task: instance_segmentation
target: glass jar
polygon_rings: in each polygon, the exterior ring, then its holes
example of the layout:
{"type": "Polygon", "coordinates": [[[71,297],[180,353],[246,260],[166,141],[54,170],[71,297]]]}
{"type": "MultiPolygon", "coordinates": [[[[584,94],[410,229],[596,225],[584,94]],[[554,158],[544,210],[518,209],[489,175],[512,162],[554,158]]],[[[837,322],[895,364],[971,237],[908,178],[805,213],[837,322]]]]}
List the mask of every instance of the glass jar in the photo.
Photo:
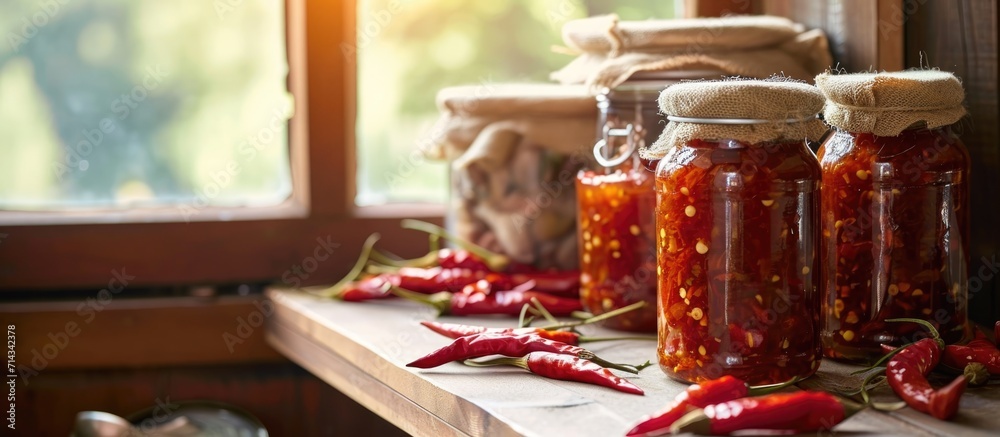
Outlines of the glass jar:
{"type": "Polygon", "coordinates": [[[804,141],[747,144],[732,140],[710,141],[694,140],[672,147],[661,160],[656,171],[659,301],[659,364],[666,374],[681,381],[698,382],[730,374],[750,384],[776,383],[813,374],[818,367],[821,353],[818,335],[819,301],[817,293],[819,282],[819,163],[804,141]]]}
{"type": "Polygon", "coordinates": [[[824,287],[822,340],[825,356],[853,362],[871,362],[883,355],[880,344],[898,346],[924,335],[925,329],[913,323],[886,323],[887,318],[914,318],[928,320],[936,325],[946,343],[962,341],[967,334],[967,285],[969,207],[968,192],[969,155],[964,145],[949,127],[933,129],[912,127],[896,136],[890,137],[836,130],[823,144],[818,152],[823,172],[823,262],[824,287]]]}
{"type": "Polygon", "coordinates": [[[604,326],[620,330],[656,332],[656,273],[653,175],[650,162],[639,159],[638,150],[656,139],[662,131],[656,100],[659,93],[668,83],[660,81],[646,81],[625,84],[596,96],[599,111],[598,140],[594,148],[595,163],[588,168],[580,171],[576,180],[581,279],[581,300],[585,309],[594,314],[602,314],[640,301],[648,303],[645,307],[603,321],[604,326]]]}

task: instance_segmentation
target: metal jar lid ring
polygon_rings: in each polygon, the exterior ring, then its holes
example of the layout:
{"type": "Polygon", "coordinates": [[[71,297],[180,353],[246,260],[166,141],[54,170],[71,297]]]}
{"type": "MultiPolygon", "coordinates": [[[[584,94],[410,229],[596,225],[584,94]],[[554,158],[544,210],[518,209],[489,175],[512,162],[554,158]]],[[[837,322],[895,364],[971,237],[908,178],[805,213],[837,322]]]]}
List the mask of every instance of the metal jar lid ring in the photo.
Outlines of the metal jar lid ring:
{"type": "Polygon", "coordinates": [[[750,119],[728,118],[709,118],[687,117],[668,115],[666,117],[668,121],[675,122],[703,124],[734,125],[749,125],[772,124],[780,123],[789,124],[804,122],[814,120],[818,118],[819,114],[815,114],[804,118],[791,118],[783,120],[750,119]]]}

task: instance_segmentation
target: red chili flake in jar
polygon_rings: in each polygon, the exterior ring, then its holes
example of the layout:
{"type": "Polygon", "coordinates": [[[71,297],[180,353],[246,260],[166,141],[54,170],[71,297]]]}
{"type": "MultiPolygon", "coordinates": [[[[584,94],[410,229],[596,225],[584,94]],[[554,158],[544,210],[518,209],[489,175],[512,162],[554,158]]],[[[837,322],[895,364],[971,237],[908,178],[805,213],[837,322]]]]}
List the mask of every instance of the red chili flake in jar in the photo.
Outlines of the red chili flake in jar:
{"type": "Polygon", "coordinates": [[[925,330],[914,324],[884,322],[893,318],[918,318],[935,324],[947,344],[962,341],[967,336],[968,194],[969,153],[950,126],[966,114],[960,105],[964,97],[960,84],[949,72],[909,72],[853,75],[822,75],[816,80],[830,100],[826,111],[827,119],[836,129],[818,150],[823,173],[822,209],[824,297],[821,339],[826,357],[867,364],[883,356],[881,344],[897,346],[917,340],[925,330]],[[865,101],[858,101],[859,96],[870,96],[865,101]]]}
{"type": "Polygon", "coordinates": [[[744,80],[677,85],[666,90],[659,101],[670,122],[657,145],[666,150],[656,172],[657,207],[656,212],[659,304],[660,316],[658,358],[662,370],[674,379],[696,382],[732,375],[751,384],[775,383],[812,375],[818,367],[821,354],[818,333],[819,311],[819,164],[803,139],[818,139],[826,129],[815,117],[824,101],[816,88],[800,82],[744,80]]]}

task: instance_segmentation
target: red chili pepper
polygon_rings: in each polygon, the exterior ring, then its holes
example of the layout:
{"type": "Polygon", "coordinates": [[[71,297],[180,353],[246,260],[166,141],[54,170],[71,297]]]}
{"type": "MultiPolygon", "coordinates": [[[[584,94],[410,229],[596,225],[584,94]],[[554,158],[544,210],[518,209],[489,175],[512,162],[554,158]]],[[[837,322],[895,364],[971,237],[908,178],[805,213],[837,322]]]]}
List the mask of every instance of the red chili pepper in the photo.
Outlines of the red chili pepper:
{"type": "Polygon", "coordinates": [[[979,363],[985,366],[988,372],[993,375],[1000,375],[1000,350],[992,343],[985,341],[974,344],[975,341],[966,346],[954,345],[950,345],[946,346],[942,359],[942,363],[947,366],[960,370],[965,368],[969,363],[979,363]]]}
{"type": "Polygon", "coordinates": [[[781,393],[760,397],[748,397],[707,406],[701,410],[689,413],[677,421],[672,427],[673,433],[690,432],[703,435],[728,435],[736,431],[749,430],[789,431],[799,433],[829,430],[861,409],[859,405],[844,401],[826,392],[812,391],[804,391],[789,394],[781,393]]]}
{"type": "Polygon", "coordinates": [[[925,377],[940,361],[942,349],[942,341],[936,338],[925,338],[900,349],[886,364],[886,374],[889,385],[910,407],[942,420],[948,420],[957,413],[959,399],[964,391],[966,380],[965,376],[959,376],[954,382],[939,390],[934,390],[925,377]]]}
{"type": "Polygon", "coordinates": [[[445,248],[437,251],[437,263],[440,267],[447,268],[462,268],[483,271],[490,271],[489,266],[479,257],[464,249],[455,249],[445,248]]]}
{"type": "Polygon", "coordinates": [[[650,435],[659,435],[669,432],[671,425],[683,416],[694,409],[750,396],[757,396],[787,387],[797,381],[797,378],[785,383],[754,387],[749,386],[741,380],[729,375],[720,378],[699,383],[688,387],[685,392],[680,393],[667,407],[652,415],[642,418],[639,423],[627,433],[627,437],[650,435]]]}
{"type": "Polygon", "coordinates": [[[433,368],[454,361],[459,361],[491,355],[502,355],[510,357],[521,357],[533,352],[548,352],[575,356],[593,361],[605,367],[636,373],[646,366],[629,366],[611,363],[598,357],[591,352],[581,347],[543,338],[533,334],[513,335],[507,334],[483,333],[457,338],[450,344],[408,364],[407,367],[426,368],[433,368]]]}
{"type": "Polygon", "coordinates": [[[572,271],[537,272],[531,273],[517,273],[506,275],[511,285],[521,284],[530,281],[534,281],[535,285],[534,290],[540,291],[556,295],[570,297],[579,297],[580,286],[581,282],[580,271],[572,271]]]}
{"type": "Polygon", "coordinates": [[[459,293],[441,292],[430,295],[414,293],[401,286],[392,288],[393,293],[402,297],[433,306],[442,314],[448,314],[458,316],[481,315],[501,315],[518,316],[523,306],[531,303],[534,298],[551,313],[556,316],[567,316],[582,309],[582,305],[578,299],[574,299],[554,296],[544,293],[528,290],[534,285],[530,282],[511,290],[495,291],[489,294],[479,293],[459,293]]]}
{"type": "Polygon", "coordinates": [[[533,373],[547,378],[581,382],[604,386],[623,392],[640,395],[644,394],[642,389],[630,382],[613,374],[610,370],[594,362],[574,356],[548,352],[532,352],[521,358],[498,358],[482,362],[466,361],[466,365],[479,366],[514,365],[526,369],[533,373]]]}
{"type": "Polygon", "coordinates": [[[459,268],[444,268],[440,267],[426,268],[403,267],[392,273],[387,273],[387,275],[398,277],[398,286],[410,290],[425,293],[431,293],[443,291],[459,292],[466,286],[472,284],[486,277],[486,272],[459,268]]]}
{"type": "Polygon", "coordinates": [[[456,339],[464,336],[485,333],[505,334],[512,335],[534,334],[547,339],[561,342],[573,345],[578,345],[580,338],[579,334],[569,331],[549,330],[541,328],[526,327],[524,328],[490,328],[479,326],[449,323],[444,323],[429,321],[421,321],[422,325],[440,334],[449,338],[456,339]]]}
{"type": "Polygon", "coordinates": [[[382,275],[376,275],[357,281],[347,283],[341,291],[333,297],[346,301],[357,302],[382,298],[391,296],[390,288],[394,285],[390,279],[382,275]]]}

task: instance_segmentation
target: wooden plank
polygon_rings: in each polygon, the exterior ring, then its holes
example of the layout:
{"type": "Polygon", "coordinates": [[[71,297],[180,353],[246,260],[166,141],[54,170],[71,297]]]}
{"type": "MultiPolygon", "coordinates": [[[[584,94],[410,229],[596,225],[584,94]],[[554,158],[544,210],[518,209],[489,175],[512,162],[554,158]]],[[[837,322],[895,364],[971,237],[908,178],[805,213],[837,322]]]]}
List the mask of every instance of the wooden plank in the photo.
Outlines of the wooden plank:
{"type": "Polygon", "coordinates": [[[1000,182],[1000,109],[998,105],[998,8],[996,2],[967,0],[949,2],[908,2],[908,19],[906,23],[906,64],[908,68],[932,67],[954,72],[966,89],[966,105],[970,115],[958,125],[961,137],[969,150],[972,166],[971,178],[970,297],[970,313],[978,322],[991,326],[1000,316],[1000,299],[997,295],[998,283],[995,272],[989,268],[1000,252],[1000,205],[997,201],[1000,182]]]}
{"type": "Polygon", "coordinates": [[[829,39],[835,65],[849,72],[876,70],[901,70],[903,65],[903,15],[896,17],[897,12],[902,13],[902,0],[762,0],[759,12],[771,15],[784,16],[809,27],[823,29],[829,39]]]}
{"type": "Polygon", "coordinates": [[[29,375],[59,369],[130,368],[178,365],[227,364],[254,362],[284,362],[284,358],[265,343],[262,327],[249,326],[259,318],[262,324],[264,317],[259,307],[268,301],[261,296],[231,297],[126,298],[110,293],[96,292],[76,300],[35,302],[5,302],[0,308],[0,323],[15,326],[18,362],[29,375]],[[227,344],[226,332],[232,335],[227,344]],[[241,320],[247,324],[241,329],[241,320]]]}
{"type": "Polygon", "coordinates": [[[277,349],[324,381],[372,411],[392,422],[411,435],[432,437],[445,436],[468,436],[433,414],[396,392],[391,388],[350,364],[339,356],[313,342],[307,340],[299,334],[285,327],[279,322],[275,322],[269,326],[267,339],[277,349]]]}
{"type": "MultiPolygon", "coordinates": [[[[629,379],[647,391],[645,396],[635,396],[572,382],[544,380],[516,369],[478,370],[453,363],[430,370],[407,369],[404,364],[450,341],[417,326],[419,321],[435,317],[433,311],[409,302],[390,300],[358,304],[316,299],[303,293],[283,290],[269,290],[277,309],[268,327],[268,340],[293,360],[406,431],[420,435],[451,434],[433,427],[451,425],[457,432],[470,435],[622,435],[644,414],[659,410],[686,387],[651,368],[629,379]]],[[[941,424],[909,409],[886,414],[872,410],[863,411],[836,427],[835,432],[919,436],[946,435],[989,435],[989,430],[1000,426],[992,409],[1000,403],[1000,385],[968,392],[958,419],[953,423],[941,424]]],[[[654,342],[610,342],[594,344],[591,349],[608,360],[622,362],[641,362],[655,357],[654,342]]],[[[858,368],[824,361],[814,382],[832,381],[858,368]]],[[[442,318],[442,321],[458,321],[489,326],[509,326],[510,319],[482,318],[442,318]]],[[[588,326],[590,336],[616,336],[615,332],[588,326]]]]}

